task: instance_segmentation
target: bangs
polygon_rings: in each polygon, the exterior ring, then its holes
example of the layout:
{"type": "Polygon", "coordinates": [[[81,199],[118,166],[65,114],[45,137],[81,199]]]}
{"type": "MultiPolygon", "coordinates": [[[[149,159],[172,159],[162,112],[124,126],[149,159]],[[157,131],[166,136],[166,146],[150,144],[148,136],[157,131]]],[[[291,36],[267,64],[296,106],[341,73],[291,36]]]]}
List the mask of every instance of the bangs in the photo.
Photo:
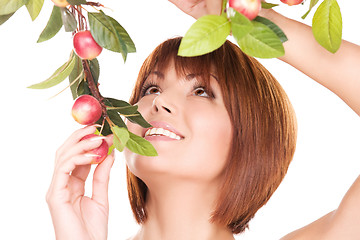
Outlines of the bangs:
{"type": "Polygon", "coordinates": [[[175,68],[176,74],[180,77],[185,77],[186,80],[190,80],[194,78],[202,84],[208,89],[211,89],[210,84],[210,76],[213,76],[216,80],[218,79],[216,70],[214,66],[216,61],[210,54],[194,57],[184,57],[178,56],[178,51],[181,40],[181,36],[168,41],[164,42],[164,43],[156,48],[152,53],[145,61],[141,68],[132,96],[129,103],[134,104],[140,100],[140,93],[143,86],[150,73],[154,71],[164,72],[173,63],[175,68]]]}

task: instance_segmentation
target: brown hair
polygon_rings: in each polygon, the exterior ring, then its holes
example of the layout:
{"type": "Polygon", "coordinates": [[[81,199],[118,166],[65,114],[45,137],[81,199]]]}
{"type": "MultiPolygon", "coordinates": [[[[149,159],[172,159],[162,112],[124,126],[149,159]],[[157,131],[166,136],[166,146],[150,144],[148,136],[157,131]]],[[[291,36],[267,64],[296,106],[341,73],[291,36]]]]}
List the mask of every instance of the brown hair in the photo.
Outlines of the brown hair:
{"type": "MultiPolygon", "coordinates": [[[[222,91],[225,105],[233,127],[233,133],[225,176],[224,186],[220,191],[218,200],[211,219],[215,223],[227,226],[234,233],[239,233],[245,230],[249,222],[254,216],[258,209],[266,203],[277,188],[285,175],[294,153],[296,142],[296,121],[294,112],[286,94],[278,82],[257,60],[244,54],[235,44],[227,41],[218,49],[208,54],[195,57],[179,57],[177,53],[181,38],[174,38],[166,41],[157,47],[145,61],[142,66],[130,100],[130,104],[135,104],[140,99],[140,90],[149,73],[156,68],[166,68],[170,60],[174,60],[176,70],[178,74],[186,73],[199,73],[208,85],[210,70],[215,71],[222,91]]],[[[128,192],[131,206],[138,223],[143,223],[146,219],[146,201],[147,187],[143,181],[134,175],[127,169],[128,192]]]]}

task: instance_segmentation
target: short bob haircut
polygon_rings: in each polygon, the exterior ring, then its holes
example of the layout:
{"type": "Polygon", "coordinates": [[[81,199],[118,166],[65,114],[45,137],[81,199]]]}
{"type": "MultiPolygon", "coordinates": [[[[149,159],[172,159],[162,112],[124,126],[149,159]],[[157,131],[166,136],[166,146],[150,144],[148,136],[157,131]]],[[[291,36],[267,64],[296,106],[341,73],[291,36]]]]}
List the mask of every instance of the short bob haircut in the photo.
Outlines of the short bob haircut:
{"type": "MultiPolygon", "coordinates": [[[[243,232],[248,226],[249,221],[253,218],[255,214],[269,199],[284,178],[295,151],[297,130],[295,114],[286,94],[275,78],[255,59],[246,55],[233,43],[227,41],[218,49],[205,55],[194,57],[181,57],[177,55],[181,38],[177,37],[166,41],[159,45],[148,57],[142,66],[130,100],[130,104],[136,104],[141,97],[140,92],[143,85],[150,72],[156,68],[161,71],[167,67],[169,62],[174,61],[177,74],[194,73],[200,75],[205,84],[209,84],[210,78],[210,70],[215,73],[223,95],[225,105],[233,127],[233,135],[225,171],[223,187],[219,193],[217,203],[211,217],[212,222],[228,227],[235,234],[243,232]]],[[[127,169],[127,180],[129,199],[136,221],[140,224],[147,220],[146,202],[147,188],[146,184],[127,169]]]]}

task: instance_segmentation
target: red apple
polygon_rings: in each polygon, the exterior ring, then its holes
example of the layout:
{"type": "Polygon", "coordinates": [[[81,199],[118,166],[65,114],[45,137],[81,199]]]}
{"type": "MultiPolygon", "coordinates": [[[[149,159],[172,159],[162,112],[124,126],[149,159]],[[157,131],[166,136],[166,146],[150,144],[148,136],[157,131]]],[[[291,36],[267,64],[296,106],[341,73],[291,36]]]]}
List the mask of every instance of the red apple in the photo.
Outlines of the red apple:
{"type": "MultiPolygon", "coordinates": [[[[98,155],[93,158],[92,164],[96,164],[100,163],[107,157],[109,149],[109,147],[106,141],[104,140],[102,140],[102,142],[100,146],[96,148],[89,151],[88,153],[89,153],[93,154],[98,155]]],[[[90,134],[85,136],[80,140],[88,139],[94,137],[98,137],[99,135],[94,134],[90,134]]]]}
{"type": "Polygon", "coordinates": [[[69,3],[65,0],[52,0],[52,1],[56,6],[61,7],[65,7],[69,5],[69,3]]]}
{"type": "Polygon", "coordinates": [[[254,19],[258,14],[261,9],[261,0],[229,0],[229,6],[245,16],[250,20],[254,19]]]}
{"type": "Polygon", "coordinates": [[[282,2],[290,6],[295,5],[301,4],[303,1],[304,0],[279,0],[282,2]]]}
{"type": "Polygon", "coordinates": [[[79,123],[83,125],[88,125],[93,124],[99,120],[102,114],[102,109],[100,104],[98,100],[95,98],[89,95],[81,95],[76,99],[72,108],[72,115],[75,120],[79,123]]]}
{"type": "Polygon", "coordinates": [[[75,34],[73,38],[73,43],[75,51],[80,58],[88,60],[91,60],[97,57],[102,51],[102,47],[96,42],[92,36],[90,31],[80,31],[75,34]]]}

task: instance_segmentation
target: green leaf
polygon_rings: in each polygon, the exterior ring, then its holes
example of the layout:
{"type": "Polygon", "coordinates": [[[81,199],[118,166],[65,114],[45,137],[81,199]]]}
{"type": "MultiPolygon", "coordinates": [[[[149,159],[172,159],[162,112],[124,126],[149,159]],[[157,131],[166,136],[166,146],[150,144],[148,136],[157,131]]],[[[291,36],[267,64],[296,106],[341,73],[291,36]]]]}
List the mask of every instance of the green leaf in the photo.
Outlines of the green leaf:
{"type": "Polygon", "coordinates": [[[91,95],[91,92],[89,86],[88,88],[88,83],[85,81],[80,81],[78,85],[76,91],[77,96],[86,95],[84,94],[88,95],[91,95]]]}
{"type": "Polygon", "coordinates": [[[274,4],[265,2],[261,2],[261,8],[266,9],[270,9],[274,7],[279,6],[279,4],[274,4]]]}
{"type": "Polygon", "coordinates": [[[147,128],[152,126],[142,117],[141,113],[137,111],[136,113],[135,111],[136,116],[128,116],[126,117],[130,122],[135,123],[139,125],[144,128],[147,128]]]}
{"type": "Polygon", "coordinates": [[[124,61],[126,60],[127,52],[135,52],[135,46],[130,37],[122,26],[114,19],[108,16],[101,11],[98,13],[88,13],[89,23],[91,32],[96,42],[101,46],[111,51],[118,52],[122,54],[124,61]]]}
{"type": "MultiPolygon", "coordinates": [[[[124,42],[126,46],[127,50],[128,53],[132,53],[136,52],[136,48],[134,43],[131,38],[127,32],[115,19],[111,17],[106,15],[107,18],[115,28],[119,36],[124,42]]],[[[102,10],[101,12],[103,13],[102,10]]]]}
{"type": "MultiPolygon", "coordinates": [[[[142,116],[140,112],[137,111],[130,115],[136,115],[134,116],[126,116],[127,119],[131,122],[139,125],[145,128],[151,127],[151,126],[142,116]]],[[[105,98],[104,101],[105,105],[111,107],[126,107],[133,106],[125,101],[112,98],[105,98]]],[[[115,123],[110,114],[114,115],[115,114],[119,117],[122,122],[123,123],[122,119],[121,119],[119,114],[115,112],[110,110],[111,111],[107,111],[111,120],[117,125],[119,124],[115,123]]]]}
{"type": "Polygon", "coordinates": [[[126,124],[125,124],[120,115],[116,112],[111,111],[107,111],[107,113],[111,121],[117,126],[127,128],[126,124]]]}
{"type": "Polygon", "coordinates": [[[310,1],[309,10],[300,18],[305,19],[312,9],[318,2],[320,0],[312,0],[310,1]]]}
{"type": "Polygon", "coordinates": [[[268,19],[260,16],[258,16],[253,20],[259,22],[265,25],[271,29],[280,39],[282,43],[286,42],[288,39],[284,32],[274,23],[268,19]]]}
{"type": "Polygon", "coordinates": [[[119,114],[128,115],[134,114],[137,112],[138,106],[134,105],[134,106],[130,104],[125,101],[111,98],[106,98],[105,104],[108,106],[107,109],[109,111],[115,111],[121,113],[119,114]]]}
{"type": "Polygon", "coordinates": [[[106,105],[112,107],[123,107],[132,106],[131,104],[125,101],[112,98],[105,98],[106,101],[105,102],[106,105]]]}
{"type": "Polygon", "coordinates": [[[78,89],[80,83],[84,80],[83,67],[81,60],[76,54],[75,56],[75,62],[74,67],[72,71],[69,76],[69,81],[71,85],[70,88],[72,93],[73,99],[75,99],[79,96],[78,93],[77,89],[78,89]],[[74,83],[72,82],[76,81],[79,83],[74,83]],[[82,75],[79,79],[79,77],[82,73],[82,75]]]}
{"type": "Polygon", "coordinates": [[[231,26],[232,34],[238,39],[240,39],[250,32],[253,27],[253,26],[250,20],[242,14],[238,12],[232,8],[228,8],[228,11],[229,17],[231,21],[231,26]]]}
{"type": "Polygon", "coordinates": [[[12,14],[2,15],[0,15],[0,25],[1,25],[7,21],[14,13],[10,13],[12,14]]]}
{"type": "Polygon", "coordinates": [[[130,132],[129,133],[130,137],[126,144],[126,147],[133,152],[141,155],[148,156],[156,156],[158,155],[155,148],[152,145],[152,144],[143,138],[134,134],[130,132]]]}
{"type": "Polygon", "coordinates": [[[281,41],[277,35],[269,28],[265,25],[259,22],[253,21],[254,28],[244,37],[239,40],[234,36],[242,51],[249,55],[254,57],[265,58],[275,58],[284,55],[285,51],[281,41]]]}
{"type": "Polygon", "coordinates": [[[61,28],[63,24],[62,21],[60,8],[54,5],[50,18],[45,28],[40,35],[38,40],[37,42],[39,43],[50,39],[56,35],[61,28]]]}
{"type": "Polygon", "coordinates": [[[76,5],[86,4],[88,2],[85,0],[67,0],[67,2],[71,5],[75,6],[76,5]]]}
{"type": "Polygon", "coordinates": [[[61,8],[61,16],[64,27],[66,32],[72,32],[76,30],[77,28],[77,20],[75,18],[74,14],[73,14],[66,8],[61,8]]]}
{"type": "Polygon", "coordinates": [[[90,69],[90,71],[92,75],[93,79],[95,83],[95,84],[99,84],[98,83],[100,72],[100,68],[99,63],[96,57],[95,59],[93,59],[89,61],[88,61],[90,69]]]}
{"type": "Polygon", "coordinates": [[[34,21],[36,19],[40,12],[43,6],[44,0],[29,0],[27,4],[26,5],[28,11],[31,17],[32,21],[34,21]]]}
{"type": "Polygon", "coordinates": [[[113,138],[113,143],[115,147],[118,151],[122,152],[128,141],[130,137],[129,134],[128,130],[125,128],[120,127],[116,126],[115,126],[111,129],[114,135],[113,138]]]}
{"type": "Polygon", "coordinates": [[[29,0],[1,0],[0,3],[0,15],[7,15],[15,12],[21,7],[26,4],[29,0]]]}
{"type": "Polygon", "coordinates": [[[138,106],[134,105],[136,106],[132,106],[116,107],[107,107],[107,110],[110,111],[115,111],[123,115],[131,115],[136,113],[138,108],[138,106]]]}
{"type": "Polygon", "coordinates": [[[27,88],[36,89],[44,89],[52,87],[58,84],[64,80],[65,80],[65,78],[69,76],[73,69],[75,64],[75,55],[73,51],[72,51],[71,55],[68,61],[55,71],[55,72],[51,77],[44,81],[37,84],[32,85],[27,88]]]}
{"type": "Polygon", "coordinates": [[[225,42],[227,37],[230,33],[231,29],[231,25],[229,21],[226,17],[222,16],[212,15],[205,15],[197,20],[190,28],[185,35],[181,41],[179,49],[178,55],[183,56],[196,56],[205,54],[217,49],[225,42]]]}
{"type": "Polygon", "coordinates": [[[227,4],[228,0],[222,0],[222,9],[221,16],[227,17],[227,12],[226,14],[227,8],[227,4]]]}
{"type": "Polygon", "coordinates": [[[113,143],[110,147],[109,145],[108,155],[110,155],[114,149],[115,147],[113,143]]]}
{"type": "Polygon", "coordinates": [[[314,15],[312,22],[312,26],[313,34],[318,43],[330,52],[335,53],[339,48],[341,44],[342,34],[342,18],[339,5],[336,0],[326,0],[320,4],[314,15]]]}

